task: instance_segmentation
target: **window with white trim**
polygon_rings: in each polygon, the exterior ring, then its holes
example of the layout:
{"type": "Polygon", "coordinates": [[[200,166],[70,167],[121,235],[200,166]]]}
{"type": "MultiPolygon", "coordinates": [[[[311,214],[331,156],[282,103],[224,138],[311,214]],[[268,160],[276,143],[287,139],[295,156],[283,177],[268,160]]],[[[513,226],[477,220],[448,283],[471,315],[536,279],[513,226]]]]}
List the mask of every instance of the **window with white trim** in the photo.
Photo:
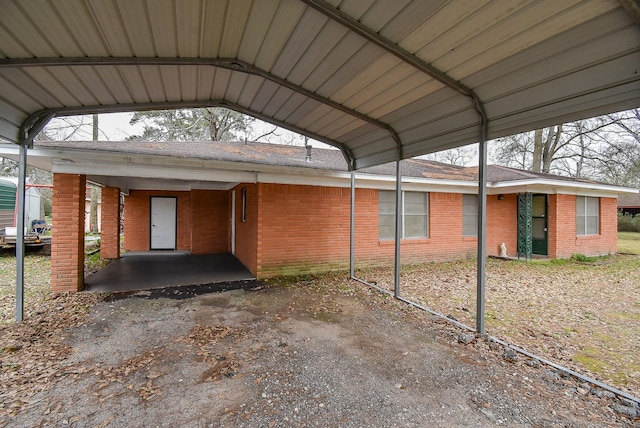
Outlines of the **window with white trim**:
{"type": "Polygon", "coordinates": [[[473,194],[464,194],[463,197],[462,211],[463,221],[463,237],[477,237],[478,225],[478,200],[477,195],[473,194]]]}
{"type": "MultiPolygon", "coordinates": [[[[402,239],[428,238],[428,193],[424,192],[402,192],[403,216],[401,220],[402,239]]],[[[379,191],[379,240],[391,240],[395,238],[395,191],[379,191]]]]}
{"type": "Polygon", "coordinates": [[[576,196],[576,233],[578,236],[599,235],[599,198],[594,197],[576,196]]]}

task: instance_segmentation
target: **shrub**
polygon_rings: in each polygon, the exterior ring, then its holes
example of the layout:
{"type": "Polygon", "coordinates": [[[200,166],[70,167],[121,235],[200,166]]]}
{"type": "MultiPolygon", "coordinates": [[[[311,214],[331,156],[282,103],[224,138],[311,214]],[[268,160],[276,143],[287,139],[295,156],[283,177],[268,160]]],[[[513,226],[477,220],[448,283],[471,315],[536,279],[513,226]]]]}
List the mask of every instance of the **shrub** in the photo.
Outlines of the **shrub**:
{"type": "Polygon", "coordinates": [[[570,260],[575,262],[584,263],[592,263],[598,260],[598,257],[590,257],[583,254],[578,253],[576,254],[572,254],[570,260]]]}
{"type": "Polygon", "coordinates": [[[628,213],[618,213],[618,232],[640,232],[640,215],[636,215],[634,216],[628,213]]]}

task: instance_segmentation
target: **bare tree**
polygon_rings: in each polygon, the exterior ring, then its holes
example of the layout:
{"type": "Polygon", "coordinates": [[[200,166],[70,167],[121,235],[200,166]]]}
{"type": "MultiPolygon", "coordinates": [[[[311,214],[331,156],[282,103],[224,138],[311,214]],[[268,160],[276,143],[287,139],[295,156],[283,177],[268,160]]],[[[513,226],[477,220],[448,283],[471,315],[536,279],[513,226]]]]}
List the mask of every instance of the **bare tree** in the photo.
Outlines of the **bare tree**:
{"type": "Polygon", "coordinates": [[[130,122],[131,126],[142,122],[144,126],[143,134],[130,136],[129,140],[172,141],[221,141],[240,140],[249,133],[253,118],[228,109],[216,107],[205,108],[135,112],[130,122]]]}
{"type": "Polygon", "coordinates": [[[606,124],[602,132],[597,133],[595,137],[599,143],[597,149],[589,153],[589,160],[596,165],[594,176],[603,181],[634,187],[640,187],[640,109],[635,109],[627,111],[598,118],[602,123],[606,124]]]}
{"type": "Polygon", "coordinates": [[[97,115],[86,115],[82,116],[77,116],[61,117],[52,119],[47,125],[35,138],[36,141],[46,141],[97,140],[100,138],[108,140],[108,136],[98,127],[97,115]]]}
{"type": "Polygon", "coordinates": [[[591,178],[613,183],[630,185],[637,182],[640,144],[640,116],[637,109],[564,124],[499,139],[494,142],[493,161],[502,165],[540,172],[558,174],[567,176],[591,178]]]}
{"type": "Polygon", "coordinates": [[[522,134],[517,134],[492,141],[492,162],[505,166],[518,169],[527,170],[531,169],[532,165],[532,161],[531,157],[534,145],[531,133],[524,133],[522,134]]]}
{"type": "Polygon", "coordinates": [[[451,165],[466,166],[477,157],[477,150],[475,146],[469,145],[470,146],[465,146],[430,154],[426,156],[427,159],[451,165]]]}

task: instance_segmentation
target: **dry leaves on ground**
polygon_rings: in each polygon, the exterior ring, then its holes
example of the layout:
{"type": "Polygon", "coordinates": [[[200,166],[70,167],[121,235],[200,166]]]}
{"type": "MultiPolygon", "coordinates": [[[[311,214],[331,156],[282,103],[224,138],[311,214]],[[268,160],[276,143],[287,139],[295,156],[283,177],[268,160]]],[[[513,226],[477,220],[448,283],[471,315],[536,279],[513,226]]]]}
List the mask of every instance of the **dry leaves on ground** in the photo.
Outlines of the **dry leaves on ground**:
{"type": "Polygon", "coordinates": [[[49,287],[50,273],[50,259],[47,255],[27,254],[24,260],[24,322],[15,323],[16,300],[16,259],[12,252],[0,252],[0,414],[15,414],[22,408],[27,405],[35,394],[49,387],[56,379],[68,376],[76,378],[85,372],[85,368],[62,365],[69,352],[65,339],[68,329],[82,323],[90,307],[101,299],[96,294],[74,293],[62,293],[52,294],[49,287]]]}
{"type": "Polygon", "coordinates": [[[30,399],[37,393],[49,387],[56,379],[68,376],[77,377],[86,369],[62,365],[69,352],[69,348],[64,341],[68,328],[81,324],[91,306],[100,298],[96,295],[80,293],[59,293],[37,301],[27,299],[26,304],[29,308],[29,314],[22,323],[4,324],[0,325],[0,414],[16,414],[21,408],[30,403],[30,399]]]}
{"type": "Polygon", "coordinates": [[[152,400],[162,393],[160,388],[153,384],[153,380],[160,376],[158,372],[153,370],[157,360],[161,357],[164,350],[163,348],[158,348],[135,356],[126,360],[117,366],[105,367],[98,366],[94,368],[93,374],[98,377],[97,390],[94,395],[102,402],[113,397],[124,393],[128,390],[135,390],[140,398],[145,401],[152,400]],[[116,388],[112,388],[115,384],[116,388]]]}
{"type": "Polygon", "coordinates": [[[196,355],[202,361],[208,364],[209,368],[202,377],[201,381],[213,381],[217,380],[221,377],[233,377],[238,372],[240,365],[240,361],[232,347],[227,345],[221,348],[218,344],[222,342],[228,343],[241,338],[245,338],[248,336],[243,331],[227,326],[196,325],[187,337],[180,337],[178,341],[187,343],[198,348],[196,355]]]}
{"type": "MultiPolygon", "coordinates": [[[[486,297],[486,327],[487,333],[572,369],[629,392],[640,397],[640,337],[637,333],[640,329],[640,258],[636,256],[615,256],[598,262],[589,264],[564,261],[532,262],[509,261],[490,259],[487,264],[486,297]]],[[[476,267],[473,259],[454,262],[429,264],[404,268],[401,277],[401,290],[402,296],[473,327],[476,322],[476,267]]],[[[361,270],[357,275],[387,290],[393,291],[393,274],[390,269],[361,270]]]]}

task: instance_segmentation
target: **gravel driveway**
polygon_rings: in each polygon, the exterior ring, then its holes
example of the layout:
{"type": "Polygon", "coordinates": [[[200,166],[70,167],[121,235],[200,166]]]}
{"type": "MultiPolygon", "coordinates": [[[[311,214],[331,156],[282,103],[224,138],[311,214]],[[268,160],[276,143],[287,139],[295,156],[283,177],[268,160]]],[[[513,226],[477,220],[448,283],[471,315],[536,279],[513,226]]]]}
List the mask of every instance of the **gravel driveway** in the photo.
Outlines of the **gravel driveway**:
{"type": "MultiPolygon", "coordinates": [[[[0,426],[151,427],[291,427],[306,426],[356,427],[489,426],[530,426],[569,427],[634,426],[634,420],[619,412],[630,404],[522,358],[505,358],[504,349],[479,340],[466,345],[458,342],[461,331],[444,321],[414,309],[352,281],[326,283],[320,278],[292,284],[266,284],[249,291],[238,290],[192,296],[178,290],[168,290],[161,296],[146,292],[96,303],[72,325],[46,336],[47,313],[31,322],[44,327],[36,340],[64,345],[65,353],[48,368],[51,374],[41,384],[41,391],[23,400],[22,407],[11,415],[0,413],[0,426]]],[[[74,296],[61,296],[56,304],[60,310],[74,296]]],[[[19,360],[23,345],[17,344],[15,355],[19,360]]],[[[0,410],[9,408],[5,393],[0,410]]],[[[10,364],[8,355],[2,364],[10,364]]]]}

